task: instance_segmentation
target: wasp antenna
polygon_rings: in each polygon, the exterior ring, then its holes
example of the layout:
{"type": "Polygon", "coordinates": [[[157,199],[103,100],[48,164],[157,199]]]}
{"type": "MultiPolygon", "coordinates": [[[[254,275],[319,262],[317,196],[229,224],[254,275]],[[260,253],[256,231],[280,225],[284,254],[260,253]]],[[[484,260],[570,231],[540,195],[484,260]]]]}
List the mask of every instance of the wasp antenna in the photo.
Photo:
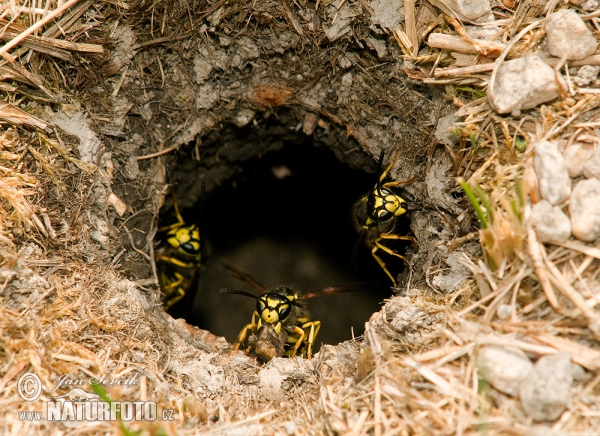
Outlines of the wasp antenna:
{"type": "Polygon", "coordinates": [[[259,297],[251,293],[245,291],[232,289],[226,288],[221,288],[219,293],[236,294],[246,296],[256,299],[259,299],[259,297]]]}
{"type": "Polygon", "coordinates": [[[198,217],[201,218],[203,214],[204,210],[206,194],[206,185],[204,177],[201,181],[201,190],[199,198],[199,208],[198,217]]]}
{"type": "Polygon", "coordinates": [[[253,277],[249,274],[242,270],[230,264],[224,260],[222,261],[224,269],[228,270],[233,277],[247,284],[259,292],[264,293],[268,292],[265,286],[260,283],[253,277]]]}
{"type": "Polygon", "coordinates": [[[383,162],[385,153],[385,150],[382,149],[380,152],[379,158],[377,164],[377,168],[376,173],[378,177],[381,175],[383,166],[383,162]]]}
{"type": "Polygon", "coordinates": [[[300,300],[304,300],[322,296],[347,292],[352,292],[359,291],[373,285],[372,283],[368,282],[356,282],[356,283],[326,287],[313,292],[300,295],[299,298],[300,300]]]}

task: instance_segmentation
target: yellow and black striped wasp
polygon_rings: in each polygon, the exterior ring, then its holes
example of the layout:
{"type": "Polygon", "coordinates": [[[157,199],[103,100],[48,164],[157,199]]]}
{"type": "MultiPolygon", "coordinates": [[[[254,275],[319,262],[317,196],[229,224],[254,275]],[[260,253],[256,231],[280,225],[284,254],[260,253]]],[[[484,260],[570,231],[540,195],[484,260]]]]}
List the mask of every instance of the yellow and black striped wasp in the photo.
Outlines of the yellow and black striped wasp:
{"type": "MultiPolygon", "coordinates": [[[[180,213],[174,191],[173,192],[173,207],[177,219],[176,223],[158,229],[158,233],[164,233],[161,242],[155,251],[155,257],[159,284],[163,295],[162,299],[165,311],[175,317],[185,317],[193,302],[197,288],[198,271],[206,260],[206,245],[197,224],[186,224],[180,213]]],[[[201,208],[205,195],[205,184],[203,180],[200,201],[201,208]]]]}
{"type": "Polygon", "coordinates": [[[244,326],[239,335],[235,347],[236,352],[242,345],[248,355],[256,357],[263,362],[268,362],[274,357],[287,357],[304,356],[310,360],[314,343],[321,326],[321,321],[311,320],[309,312],[303,301],[309,299],[329,294],[356,290],[358,285],[338,286],[328,287],[308,294],[299,294],[288,286],[281,285],[269,290],[255,279],[244,271],[225,263],[224,267],[231,272],[234,277],[246,283],[262,294],[257,295],[244,291],[225,288],[220,289],[220,293],[237,294],[257,299],[257,305],[252,317],[251,322],[244,326]]]}
{"type": "Polygon", "coordinates": [[[415,239],[410,236],[403,236],[396,233],[397,219],[407,212],[405,201],[392,190],[403,184],[412,183],[417,177],[404,181],[384,182],[397,159],[399,150],[395,152],[388,167],[382,172],[385,151],[382,150],[379,157],[377,172],[379,178],[373,189],[356,203],[354,213],[356,226],[360,234],[359,244],[362,240],[371,251],[372,256],[392,281],[393,285],[397,285],[396,281],[388,269],[385,263],[377,253],[380,250],[388,254],[399,258],[408,264],[406,257],[392,250],[383,243],[387,240],[404,240],[416,243],[415,239]]]}

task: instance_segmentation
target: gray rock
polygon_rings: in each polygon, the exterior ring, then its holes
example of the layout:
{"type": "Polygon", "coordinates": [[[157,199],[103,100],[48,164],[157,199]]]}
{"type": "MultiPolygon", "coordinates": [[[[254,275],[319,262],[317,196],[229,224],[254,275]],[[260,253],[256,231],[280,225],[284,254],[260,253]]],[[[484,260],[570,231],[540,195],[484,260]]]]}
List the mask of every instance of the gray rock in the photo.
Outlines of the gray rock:
{"type": "Polygon", "coordinates": [[[586,86],[595,81],[598,77],[600,70],[600,66],[585,65],[580,68],[577,72],[576,76],[573,77],[573,81],[580,87],[586,86]]]}
{"type": "Polygon", "coordinates": [[[597,47],[597,42],[592,33],[587,27],[579,14],[573,10],[569,9],[562,9],[549,16],[545,25],[545,29],[547,36],[547,43],[549,52],[554,56],[561,58],[565,57],[569,60],[576,60],[585,58],[593,54],[597,47]]]}
{"type": "Polygon", "coordinates": [[[251,122],[254,118],[256,111],[249,108],[242,108],[234,115],[233,121],[237,127],[241,127],[245,126],[251,122]]]}
{"type": "Polygon", "coordinates": [[[589,178],[591,179],[581,181],[576,184],[570,197],[569,212],[571,218],[572,232],[574,236],[581,240],[590,242],[600,237],[600,181],[596,178],[589,178]]]}
{"type": "Polygon", "coordinates": [[[542,200],[533,207],[530,218],[530,222],[535,230],[541,242],[563,242],[569,239],[571,232],[571,223],[569,219],[559,206],[554,206],[546,200],[542,200]]]}
{"type": "Polygon", "coordinates": [[[583,174],[583,170],[587,162],[594,154],[594,148],[581,143],[574,143],[563,151],[563,155],[565,160],[565,164],[570,177],[575,178],[580,176],[583,174]]]}
{"type": "Polygon", "coordinates": [[[452,113],[439,119],[436,128],[435,135],[437,139],[445,144],[449,145],[453,145],[457,143],[459,139],[459,135],[452,132],[455,123],[458,121],[454,113],[452,113]]]}
{"type": "Polygon", "coordinates": [[[433,278],[432,283],[434,286],[439,288],[444,292],[450,293],[460,288],[465,281],[471,276],[471,271],[461,263],[461,260],[464,255],[461,251],[454,251],[447,257],[446,262],[450,269],[443,274],[439,274],[433,278]]]}
{"type": "Polygon", "coordinates": [[[374,0],[370,2],[370,7],[372,8],[373,12],[371,19],[372,24],[381,26],[381,27],[392,31],[404,18],[404,0],[374,0]]]}
{"type": "Polygon", "coordinates": [[[194,64],[195,82],[199,84],[203,83],[206,79],[210,77],[213,69],[213,65],[211,64],[210,59],[200,54],[193,59],[194,64]]]}
{"type": "Polygon", "coordinates": [[[596,150],[591,157],[585,164],[582,171],[583,175],[587,178],[595,178],[600,179],[600,146],[596,146],[596,150]]]}
{"type": "Polygon", "coordinates": [[[540,358],[522,381],[519,390],[521,401],[524,411],[536,421],[553,421],[560,417],[566,408],[570,400],[570,389],[573,382],[571,357],[569,353],[559,352],[557,354],[540,358]]]}
{"type": "Polygon", "coordinates": [[[542,103],[553,100],[558,97],[558,89],[553,68],[541,60],[538,56],[531,55],[516,59],[507,61],[498,69],[496,81],[493,85],[494,95],[490,94],[490,104],[495,111],[502,114],[509,113],[517,114],[523,109],[532,108],[542,103]]]}
{"type": "Polygon", "coordinates": [[[129,180],[135,180],[138,176],[140,171],[139,168],[138,161],[136,156],[129,156],[127,159],[123,168],[123,173],[125,177],[129,180]]]}
{"type": "Polygon", "coordinates": [[[568,173],[563,156],[558,149],[557,143],[544,140],[535,145],[534,167],[538,178],[540,193],[543,199],[547,200],[554,205],[560,204],[567,200],[571,192],[571,180],[568,173]]]}
{"type": "Polygon", "coordinates": [[[385,40],[381,40],[371,36],[366,37],[366,43],[369,48],[376,51],[379,59],[385,58],[388,54],[387,44],[385,40]]]}
{"type": "Polygon", "coordinates": [[[196,109],[207,109],[211,108],[213,104],[219,100],[219,91],[212,83],[207,83],[197,88],[195,99],[195,103],[196,109]]]}
{"type": "Polygon", "coordinates": [[[488,15],[492,12],[489,0],[446,0],[445,3],[452,11],[465,18],[473,21],[485,15],[488,15]]]}
{"type": "Polygon", "coordinates": [[[584,10],[588,12],[592,12],[598,9],[600,5],[600,2],[597,0],[587,0],[582,3],[580,7],[584,10]]]}
{"type": "Polygon", "coordinates": [[[493,387],[499,391],[512,396],[516,396],[523,379],[529,372],[533,366],[528,357],[521,350],[494,345],[481,346],[477,356],[477,362],[478,376],[490,383],[493,387]]]}
{"type": "Polygon", "coordinates": [[[358,8],[351,6],[349,2],[340,3],[339,1],[333,4],[330,4],[327,10],[329,18],[328,22],[323,24],[323,30],[328,39],[332,42],[340,38],[351,31],[351,24],[353,21],[354,17],[361,15],[358,8]],[[342,4],[341,8],[338,4],[342,4]]]}

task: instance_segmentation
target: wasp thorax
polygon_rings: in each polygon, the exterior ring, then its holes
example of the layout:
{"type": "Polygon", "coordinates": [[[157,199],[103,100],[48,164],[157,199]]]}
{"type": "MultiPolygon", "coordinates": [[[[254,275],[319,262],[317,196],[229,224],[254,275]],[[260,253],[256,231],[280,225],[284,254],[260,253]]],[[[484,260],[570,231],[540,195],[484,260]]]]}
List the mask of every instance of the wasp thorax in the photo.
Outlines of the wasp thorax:
{"type": "Polygon", "coordinates": [[[186,225],[169,231],[167,242],[173,247],[179,250],[184,254],[192,256],[197,256],[200,252],[200,235],[198,227],[193,224],[191,225],[186,225]]]}
{"type": "Polygon", "coordinates": [[[257,304],[257,310],[262,320],[268,324],[274,324],[285,320],[289,315],[291,311],[291,301],[285,296],[274,293],[266,293],[259,298],[257,304]]]}

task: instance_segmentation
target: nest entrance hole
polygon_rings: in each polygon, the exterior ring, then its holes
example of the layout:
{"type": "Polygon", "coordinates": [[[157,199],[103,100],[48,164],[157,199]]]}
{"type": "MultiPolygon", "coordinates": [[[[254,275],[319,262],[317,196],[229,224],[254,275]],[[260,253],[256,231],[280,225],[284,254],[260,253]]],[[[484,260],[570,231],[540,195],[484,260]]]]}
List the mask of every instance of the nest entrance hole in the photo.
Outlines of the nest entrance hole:
{"type": "MultiPolygon", "coordinates": [[[[374,186],[377,176],[373,173],[377,163],[357,147],[349,153],[335,153],[335,147],[325,146],[303,135],[294,141],[284,141],[269,151],[260,152],[241,162],[217,157],[224,148],[216,148],[215,155],[192,164],[194,147],[188,147],[189,154],[182,153],[172,165],[171,182],[188,187],[184,190],[177,186],[178,200],[185,222],[192,222],[197,218],[199,209],[198,198],[200,178],[205,177],[207,190],[202,209],[203,237],[207,239],[209,256],[201,274],[194,303],[185,321],[234,342],[242,326],[249,322],[256,303],[253,299],[218,293],[222,287],[252,291],[248,286],[229,276],[221,264],[225,261],[247,272],[268,288],[283,284],[290,285],[300,292],[310,292],[329,286],[362,282],[356,292],[324,296],[307,301],[314,320],[322,320],[323,325],[318,337],[316,351],[321,343],[336,344],[362,334],[365,323],[385,299],[392,296],[391,283],[364,245],[359,247],[357,259],[352,256],[359,237],[354,227],[353,204],[374,186]],[[336,155],[349,156],[351,162],[363,162],[363,169],[351,168],[349,164],[338,159],[336,155]],[[229,174],[228,178],[217,179],[224,174],[229,174]],[[225,165],[221,170],[214,170],[220,165],[225,165]]],[[[383,256],[393,274],[403,270],[402,261],[383,256]]],[[[172,217],[169,204],[162,216],[172,217]]],[[[211,145],[204,148],[210,155],[211,145]]],[[[401,245],[392,248],[402,251],[401,245]]],[[[165,217],[160,224],[168,224],[165,217]]]]}

